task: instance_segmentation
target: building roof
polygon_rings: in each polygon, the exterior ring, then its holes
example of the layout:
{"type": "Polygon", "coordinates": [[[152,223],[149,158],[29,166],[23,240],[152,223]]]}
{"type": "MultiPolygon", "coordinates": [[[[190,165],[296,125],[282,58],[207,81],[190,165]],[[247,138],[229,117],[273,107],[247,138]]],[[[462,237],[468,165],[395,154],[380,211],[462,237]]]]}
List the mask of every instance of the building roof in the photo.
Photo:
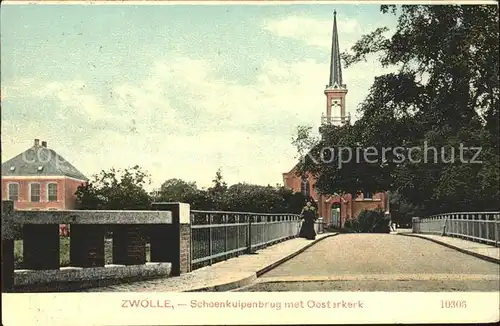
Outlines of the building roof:
{"type": "Polygon", "coordinates": [[[2,164],[2,177],[15,176],[24,176],[28,177],[45,176],[64,176],[74,178],[80,180],[86,181],[89,179],[70,163],[52,149],[47,148],[47,143],[43,142],[39,146],[39,140],[35,139],[34,145],[30,148],[2,164]]]}
{"type": "Polygon", "coordinates": [[[295,174],[298,168],[298,164],[299,163],[295,164],[291,170],[287,172],[281,173],[284,175],[282,176],[287,176],[293,174],[291,173],[295,174]]]}
{"type": "Polygon", "coordinates": [[[334,16],[332,38],[331,56],[330,65],[330,75],[328,87],[333,87],[338,88],[343,87],[342,73],[340,52],[338,36],[336,15],[336,11],[334,11],[334,16]]]}

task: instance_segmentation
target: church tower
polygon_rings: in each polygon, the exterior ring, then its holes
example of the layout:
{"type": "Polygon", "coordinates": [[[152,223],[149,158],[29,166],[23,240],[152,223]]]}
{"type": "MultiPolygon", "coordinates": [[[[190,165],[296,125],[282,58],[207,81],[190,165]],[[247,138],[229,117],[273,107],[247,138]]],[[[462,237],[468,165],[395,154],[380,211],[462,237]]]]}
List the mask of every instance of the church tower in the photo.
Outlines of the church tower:
{"type": "MultiPolygon", "coordinates": [[[[316,176],[307,172],[303,175],[298,173],[298,163],[292,169],[287,172],[282,174],[284,186],[288,189],[291,189],[295,192],[300,192],[306,196],[311,196],[317,204],[319,216],[323,217],[325,225],[331,225],[338,228],[343,226],[346,220],[350,218],[355,218],[364,210],[371,210],[380,208],[385,211],[389,210],[388,193],[364,193],[353,197],[351,194],[322,194],[316,190],[315,185],[317,181],[316,176]]],[[[347,87],[343,82],[336,16],[336,10],[334,12],[329,81],[325,88],[324,93],[326,96],[326,116],[323,112],[321,123],[319,130],[321,135],[326,135],[321,132],[331,126],[345,126],[350,124],[350,114],[346,113],[346,101],[347,87]]]]}
{"type": "Polygon", "coordinates": [[[345,98],[348,91],[346,85],[343,83],[341,61],[338,36],[336,15],[336,11],[334,11],[331,54],[330,65],[330,73],[329,82],[325,89],[326,101],[326,115],[322,115],[322,125],[342,125],[350,122],[350,114],[346,115],[346,103],[345,98]]]}

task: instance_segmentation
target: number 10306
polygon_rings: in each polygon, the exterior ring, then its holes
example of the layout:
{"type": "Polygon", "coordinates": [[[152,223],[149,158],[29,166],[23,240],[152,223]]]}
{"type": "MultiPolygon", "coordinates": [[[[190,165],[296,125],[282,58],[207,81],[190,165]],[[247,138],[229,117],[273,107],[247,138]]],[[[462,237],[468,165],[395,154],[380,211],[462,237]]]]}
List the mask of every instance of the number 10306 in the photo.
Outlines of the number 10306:
{"type": "Polygon", "coordinates": [[[440,307],[443,308],[467,308],[467,301],[463,300],[440,300],[440,307]]]}

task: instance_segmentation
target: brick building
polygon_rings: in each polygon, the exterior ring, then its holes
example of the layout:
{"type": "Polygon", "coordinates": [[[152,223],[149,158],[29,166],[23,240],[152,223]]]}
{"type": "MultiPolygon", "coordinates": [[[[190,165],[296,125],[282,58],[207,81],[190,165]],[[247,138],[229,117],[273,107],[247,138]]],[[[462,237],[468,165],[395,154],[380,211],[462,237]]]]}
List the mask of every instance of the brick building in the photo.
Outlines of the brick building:
{"type": "MultiPolygon", "coordinates": [[[[283,174],[283,181],[285,187],[312,197],[318,206],[318,214],[324,218],[325,223],[339,227],[343,225],[346,219],[357,217],[362,210],[371,210],[379,208],[385,211],[389,211],[389,199],[387,193],[380,193],[372,194],[367,192],[359,194],[355,199],[350,194],[338,195],[321,195],[316,192],[315,186],[315,179],[310,175],[306,173],[305,177],[298,175],[296,166],[289,171],[283,174]]],[[[346,114],[346,96],[348,92],[347,85],[343,83],[336,17],[336,12],[334,12],[329,82],[324,91],[326,98],[326,115],[322,115],[321,126],[332,125],[350,124],[350,114],[346,114]]]]}
{"type": "Polygon", "coordinates": [[[43,141],[40,143],[39,139],[35,139],[32,147],[2,164],[2,200],[13,200],[15,209],[22,210],[51,210],[74,209],[76,205],[76,197],[75,193],[79,185],[89,180],[71,164],[53,150],[47,147],[47,142],[43,141]]]}

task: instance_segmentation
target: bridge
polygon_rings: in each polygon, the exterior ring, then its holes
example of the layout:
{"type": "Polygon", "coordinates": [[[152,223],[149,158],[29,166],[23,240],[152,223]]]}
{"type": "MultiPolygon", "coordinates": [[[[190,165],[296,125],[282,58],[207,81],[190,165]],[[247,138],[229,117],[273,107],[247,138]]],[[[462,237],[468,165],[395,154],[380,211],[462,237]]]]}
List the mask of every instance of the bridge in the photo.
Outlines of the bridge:
{"type": "Polygon", "coordinates": [[[293,214],[264,214],[241,212],[198,211],[189,209],[189,205],[180,203],[156,203],[147,211],[15,211],[11,202],[2,202],[2,284],[4,292],[36,292],[59,291],[114,292],[172,291],[179,292],[202,291],[496,291],[499,287],[499,268],[500,212],[453,213],[423,218],[413,218],[413,229],[399,230],[390,234],[344,234],[336,232],[325,232],[321,219],[314,225],[318,235],[314,242],[296,237],[300,223],[300,216],[293,214]],[[59,238],[58,224],[70,224],[70,238],[59,238]]]}

